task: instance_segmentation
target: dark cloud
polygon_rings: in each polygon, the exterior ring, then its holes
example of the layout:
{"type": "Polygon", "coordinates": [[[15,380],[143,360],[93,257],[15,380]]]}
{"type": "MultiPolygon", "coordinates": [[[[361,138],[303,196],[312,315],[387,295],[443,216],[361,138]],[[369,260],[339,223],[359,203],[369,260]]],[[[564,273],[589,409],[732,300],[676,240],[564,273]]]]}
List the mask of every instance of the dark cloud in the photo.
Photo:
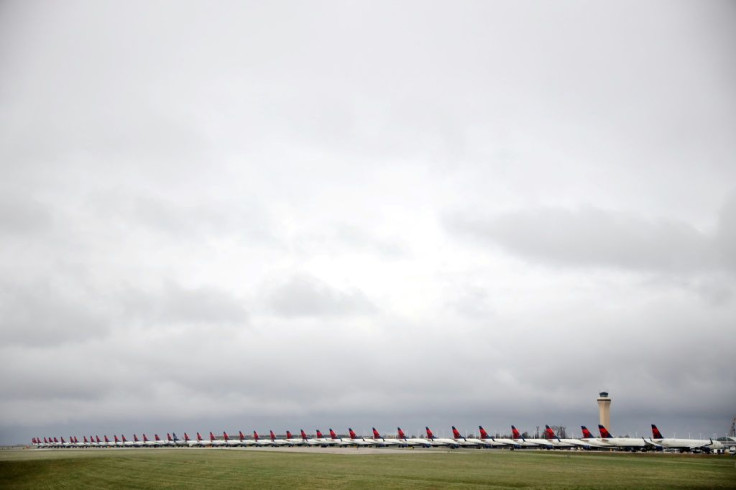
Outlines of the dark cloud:
{"type": "Polygon", "coordinates": [[[513,212],[489,218],[448,217],[445,222],[449,231],[469,235],[488,243],[494,243],[512,253],[538,261],[570,266],[610,267],[645,271],[688,272],[709,269],[717,265],[713,239],[686,223],[662,219],[656,220],[646,219],[636,214],[608,211],[588,206],[573,210],[547,207],[513,212]]]}
{"type": "Polygon", "coordinates": [[[109,317],[102,304],[91,302],[89,292],[75,292],[73,285],[64,283],[62,279],[48,283],[39,282],[35,283],[10,282],[6,279],[0,283],[0,315],[2,315],[2,326],[0,334],[3,343],[10,344],[51,346],[107,336],[111,325],[109,317]]]}
{"type": "Polygon", "coordinates": [[[353,289],[344,291],[333,288],[316,278],[306,275],[294,275],[284,283],[273,288],[267,295],[267,300],[275,313],[287,317],[336,317],[371,314],[378,310],[361,290],[353,289]]]}
{"type": "Polygon", "coordinates": [[[235,298],[232,294],[210,287],[186,288],[171,282],[166,282],[161,289],[150,292],[143,291],[130,288],[121,294],[122,318],[129,319],[148,327],[164,327],[174,325],[188,324],[217,326],[228,325],[247,326],[249,317],[242,300],[235,298]]]}

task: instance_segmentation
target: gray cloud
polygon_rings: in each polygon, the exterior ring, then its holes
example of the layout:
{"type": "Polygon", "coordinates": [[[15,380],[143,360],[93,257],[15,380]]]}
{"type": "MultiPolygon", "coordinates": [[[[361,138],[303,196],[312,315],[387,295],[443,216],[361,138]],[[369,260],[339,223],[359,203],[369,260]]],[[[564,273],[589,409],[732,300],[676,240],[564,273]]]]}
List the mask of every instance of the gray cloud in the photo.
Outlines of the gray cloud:
{"type": "Polygon", "coordinates": [[[447,218],[446,223],[450,231],[457,231],[500,246],[513,253],[539,261],[571,266],[595,266],[657,271],[686,272],[712,268],[717,265],[713,239],[686,223],[660,219],[653,221],[631,213],[613,212],[589,206],[572,211],[561,208],[540,208],[513,212],[490,218],[477,218],[453,217],[447,218]]]}
{"type": "Polygon", "coordinates": [[[8,282],[4,280],[0,287],[0,315],[2,315],[0,337],[4,343],[27,345],[56,345],[83,340],[108,336],[111,323],[103,305],[89,302],[90,296],[84,292],[80,294],[74,291],[74,287],[59,281],[55,284],[8,282]]]}
{"type": "Polygon", "coordinates": [[[333,288],[316,278],[306,275],[294,275],[284,283],[275,287],[268,293],[267,300],[275,313],[288,317],[335,317],[370,314],[375,312],[376,308],[361,290],[354,289],[345,291],[333,288]]]}

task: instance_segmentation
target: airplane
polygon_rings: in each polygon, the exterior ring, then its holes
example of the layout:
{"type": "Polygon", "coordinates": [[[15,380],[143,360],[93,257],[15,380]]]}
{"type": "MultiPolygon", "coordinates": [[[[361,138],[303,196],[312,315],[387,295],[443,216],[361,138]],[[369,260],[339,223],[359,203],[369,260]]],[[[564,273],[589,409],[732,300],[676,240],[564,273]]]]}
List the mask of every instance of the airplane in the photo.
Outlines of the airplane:
{"type": "Polygon", "coordinates": [[[122,446],[125,447],[134,447],[135,445],[136,444],[132,441],[128,441],[124,435],[121,435],[122,441],[122,446]]]}
{"type": "Polygon", "coordinates": [[[216,439],[216,438],[212,432],[210,431],[209,435],[210,441],[210,446],[215,447],[221,447],[225,445],[227,441],[216,439]]]}
{"type": "Polygon", "coordinates": [[[300,429],[300,433],[302,441],[302,445],[309,446],[321,446],[326,447],[327,443],[324,439],[319,437],[313,438],[309,438],[304,429],[300,429]]]}
{"type": "Polygon", "coordinates": [[[495,438],[489,435],[485,429],[479,425],[480,439],[484,444],[491,446],[510,446],[512,449],[521,447],[517,442],[511,439],[499,438],[495,438]]]}
{"type": "Polygon", "coordinates": [[[261,440],[257,432],[254,429],[253,434],[254,444],[258,446],[267,446],[271,445],[270,441],[266,440],[261,440]]]}
{"type": "Polygon", "coordinates": [[[300,446],[304,444],[302,439],[296,439],[288,429],[286,432],[286,440],[289,446],[300,446]]]}
{"type": "Polygon", "coordinates": [[[224,444],[222,445],[233,447],[242,445],[240,441],[241,440],[231,440],[226,431],[224,431],[223,434],[224,440],[224,444]]]}
{"type": "Polygon", "coordinates": [[[374,441],[370,439],[366,439],[363,437],[358,437],[351,427],[348,429],[350,440],[350,444],[353,444],[357,446],[366,446],[375,445],[374,441]]]}
{"type": "Polygon", "coordinates": [[[428,440],[423,438],[407,438],[405,434],[401,428],[397,427],[398,440],[402,441],[405,445],[417,447],[417,446],[426,447],[432,447],[433,444],[428,440]]]}
{"type": "Polygon", "coordinates": [[[254,441],[246,439],[246,438],[242,431],[239,431],[239,439],[240,443],[242,446],[246,446],[253,445],[254,441]]]}
{"type": "Polygon", "coordinates": [[[603,449],[607,448],[609,449],[613,447],[602,439],[594,437],[593,435],[586,426],[581,426],[583,436],[581,439],[581,441],[587,444],[592,448],[599,448],[603,449]]]}
{"type": "Polygon", "coordinates": [[[372,427],[373,437],[372,441],[377,445],[382,446],[403,446],[406,445],[399,440],[395,439],[386,439],[382,437],[375,427],[372,427]]]}
{"type": "Polygon", "coordinates": [[[176,444],[176,442],[172,437],[170,433],[167,433],[166,436],[167,436],[167,440],[164,443],[164,445],[169,446],[175,446],[176,444]]]}
{"type": "MultiPolygon", "coordinates": [[[[461,445],[468,447],[474,447],[478,448],[490,446],[487,442],[480,439],[474,438],[468,438],[461,435],[461,434],[455,426],[451,427],[453,434],[453,439],[459,442],[461,441],[464,443],[461,445]]],[[[491,446],[494,444],[490,444],[491,446]]]]}
{"type": "Polygon", "coordinates": [[[331,438],[329,438],[325,437],[319,429],[316,429],[316,440],[320,441],[322,445],[327,446],[333,446],[337,443],[331,438]]]}
{"type": "Polygon", "coordinates": [[[603,425],[599,424],[599,429],[602,440],[606,443],[617,448],[631,451],[644,450],[652,444],[647,443],[644,439],[615,437],[611,435],[611,434],[603,425]]]}
{"type": "Polygon", "coordinates": [[[655,424],[651,424],[652,432],[652,437],[649,441],[658,448],[675,449],[681,452],[689,452],[701,450],[706,452],[723,449],[723,444],[718,441],[714,441],[712,438],[708,440],[688,439],[665,438],[661,433],[655,424]]]}
{"type": "Polygon", "coordinates": [[[173,441],[175,446],[180,447],[188,446],[188,440],[183,440],[178,438],[175,433],[172,433],[173,437],[173,441]]]}
{"type": "Polygon", "coordinates": [[[269,432],[271,443],[271,445],[276,446],[282,446],[291,445],[287,440],[283,439],[277,439],[273,431],[271,429],[269,432]]]}
{"type": "Polygon", "coordinates": [[[456,440],[452,439],[440,438],[436,438],[432,432],[429,427],[425,427],[426,437],[430,442],[433,446],[444,446],[449,447],[455,449],[463,445],[456,440]]]}
{"type": "Polygon", "coordinates": [[[555,448],[566,449],[577,447],[586,447],[586,444],[581,441],[574,439],[561,439],[554,431],[549,425],[545,425],[545,431],[544,433],[546,440],[553,444],[555,448]]]}
{"type": "Polygon", "coordinates": [[[553,446],[545,440],[537,439],[528,439],[524,438],[516,427],[512,424],[512,440],[521,447],[545,447],[549,448],[553,446]]]}

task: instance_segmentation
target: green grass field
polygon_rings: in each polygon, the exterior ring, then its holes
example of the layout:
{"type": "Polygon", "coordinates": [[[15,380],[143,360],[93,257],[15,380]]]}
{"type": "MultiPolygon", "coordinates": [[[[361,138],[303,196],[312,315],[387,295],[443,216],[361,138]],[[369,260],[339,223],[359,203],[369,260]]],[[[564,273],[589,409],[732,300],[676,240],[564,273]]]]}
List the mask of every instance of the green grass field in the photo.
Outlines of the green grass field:
{"type": "Polygon", "coordinates": [[[365,452],[343,448],[343,453],[244,450],[226,449],[171,449],[93,450],[28,450],[0,451],[0,488],[241,488],[245,487],[348,488],[510,488],[736,488],[736,460],[729,456],[654,454],[625,454],[570,452],[480,450],[438,451],[365,452]]]}

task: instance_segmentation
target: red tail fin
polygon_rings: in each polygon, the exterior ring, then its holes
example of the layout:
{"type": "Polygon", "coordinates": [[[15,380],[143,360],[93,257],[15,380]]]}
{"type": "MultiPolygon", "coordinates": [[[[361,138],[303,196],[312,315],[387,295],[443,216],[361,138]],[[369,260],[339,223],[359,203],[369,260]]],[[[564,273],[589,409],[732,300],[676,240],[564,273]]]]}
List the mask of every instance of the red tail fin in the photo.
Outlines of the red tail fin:
{"type": "Polygon", "coordinates": [[[189,442],[190,439],[187,433],[185,431],[184,436],[185,442],[189,442]]]}
{"type": "Polygon", "coordinates": [[[434,436],[432,432],[429,427],[425,427],[427,438],[431,440],[434,439],[434,436]]]}
{"type": "Polygon", "coordinates": [[[291,440],[292,439],[292,435],[290,431],[288,429],[286,432],[286,436],[288,440],[291,440]]]}
{"type": "Polygon", "coordinates": [[[583,438],[594,438],[594,437],[590,431],[585,426],[581,426],[582,431],[583,435],[583,438]]]}
{"type": "Polygon", "coordinates": [[[257,443],[259,439],[259,437],[256,431],[254,429],[253,433],[254,439],[257,443]]]}
{"type": "Polygon", "coordinates": [[[329,430],[331,438],[333,439],[337,439],[337,438],[336,434],[332,428],[329,429],[329,430]]]}
{"type": "Polygon", "coordinates": [[[210,441],[214,443],[215,437],[212,432],[209,433],[210,441]]]}
{"type": "Polygon", "coordinates": [[[317,438],[324,438],[323,435],[320,430],[318,430],[317,428],[316,433],[317,438]]]}
{"type": "Polygon", "coordinates": [[[349,434],[351,439],[355,439],[357,438],[356,433],[351,429],[353,428],[349,428],[349,434]]]}
{"type": "Polygon", "coordinates": [[[197,441],[200,442],[203,440],[202,437],[199,432],[196,433],[197,437],[197,441]]]}
{"type": "Polygon", "coordinates": [[[160,438],[159,438],[158,434],[154,434],[155,438],[156,443],[157,442],[160,442],[160,438]]]}
{"type": "Polygon", "coordinates": [[[244,433],[243,435],[242,431],[239,431],[239,440],[242,442],[245,438],[244,433]]]}
{"type": "Polygon", "coordinates": [[[227,433],[225,432],[227,431],[223,431],[223,435],[225,442],[229,441],[229,437],[227,433]]]}
{"type": "Polygon", "coordinates": [[[518,439],[522,438],[521,434],[520,433],[516,427],[512,425],[512,438],[514,439],[518,439]]]}
{"type": "Polygon", "coordinates": [[[96,441],[98,444],[102,442],[101,441],[98,435],[96,435],[96,441]]]}
{"type": "Polygon", "coordinates": [[[546,425],[545,428],[545,438],[548,439],[554,439],[557,437],[553,430],[554,429],[551,429],[549,425],[546,425]]]}
{"type": "Polygon", "coordinates": [[[398,437],[400,439],[406,439],[406,436],[403,430],[399,427],[397,427],[398,437]]]}
{"type": "Polygon", "coordinates": [[[488,434],[482,426],[479,426],[480,435],[481,439],[489,439],[489,438],[488,434]]]}
{"type": "Polygon", "coordinates": [[[110,442],[107,436],[105,435],[104,434],[104,439],[105,443],[109,443],[110,442]]]}
{"type": "Polygon", "coordinates": [[[166,433],[168,442],[173,442],[173,440],[170,434],[171,433],[166,433]]]}
{"type": "Polygon", "coordinates": [[[270,430],[270,437],[273,442],[275,440],[275,436],[272,430],[270,430]]]}
{"type": "Polygon", "coordinates": [[[128,442],[127,441],[124,435],[120,436],[122,437],[122,442],[124,443],[128,442]]]}
{"type": "Polygon", "coordinates": [[[302,429],[300,430],[301,436],[301,437],[305,442],[308,438],[304,430],[302,429]]]}
{"type": "Polygon", "coordinates": [[[88,444],[88,441],[87,436],[83,436],[84,443],[87,444],[88,444]]]}
{"type": "Polygon", "coordinates": [[[611,438],[613,437],[610,433],[603,425],[599,424],[599,430],[602,438],[611,438]]]}
{"type": "Polygon", "coordinates": [[[651,424],[652,432],[652,438],[655,439],[664,439],[664,438],[659,430],[655,424],[651,424]]]}
{"type": "Polygon", "coordinates": [[[461,439],[462,437],[460,433],[456,428],[455,426],[452,426],[453,436],[456,439],[461,439]]]}
{"type": "Polygon", "coordinates": [[[374,439],[381,439],[381,437],[378,431],[377,431],[374,426],[372,429],[374,439]]]}

